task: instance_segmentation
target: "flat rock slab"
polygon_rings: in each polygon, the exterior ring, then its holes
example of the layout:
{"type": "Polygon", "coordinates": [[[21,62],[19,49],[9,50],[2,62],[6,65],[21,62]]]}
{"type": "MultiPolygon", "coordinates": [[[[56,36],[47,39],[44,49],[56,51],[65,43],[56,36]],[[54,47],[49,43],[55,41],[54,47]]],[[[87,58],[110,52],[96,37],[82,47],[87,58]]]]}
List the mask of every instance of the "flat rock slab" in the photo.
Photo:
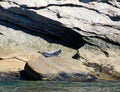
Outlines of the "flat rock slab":
{"type": "Polygon", "coordinates": [[[27,63],[26,62],[25,69],[26,73],[27,73],[30,78],[30,79],[41,80],[66,80],[81,81],[90,80],[92,79],[93,81],[93,77],[89,75],[88,74],[90,70],[90,69],[83,65],[82,62],[81,62],[77,60],[71,59],[66,58],[68,57],[59,57],[45,58],[45,57],[41,55],[41,56],[34,60],[27,63]]]}

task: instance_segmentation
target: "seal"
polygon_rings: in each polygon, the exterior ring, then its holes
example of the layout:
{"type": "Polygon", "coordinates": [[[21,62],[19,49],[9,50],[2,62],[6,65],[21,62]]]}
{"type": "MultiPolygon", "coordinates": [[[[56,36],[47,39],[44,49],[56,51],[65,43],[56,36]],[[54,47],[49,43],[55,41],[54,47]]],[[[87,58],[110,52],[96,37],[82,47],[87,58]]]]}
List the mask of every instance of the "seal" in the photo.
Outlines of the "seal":
{"type": "Polygon", "coordinates": [[[43,56],[48,57],[56,57],[63,53],[63,52],[60,48],[59,50],[48,52],[44,52],[38,51],[39,54],[40,52],[43,56]]]}

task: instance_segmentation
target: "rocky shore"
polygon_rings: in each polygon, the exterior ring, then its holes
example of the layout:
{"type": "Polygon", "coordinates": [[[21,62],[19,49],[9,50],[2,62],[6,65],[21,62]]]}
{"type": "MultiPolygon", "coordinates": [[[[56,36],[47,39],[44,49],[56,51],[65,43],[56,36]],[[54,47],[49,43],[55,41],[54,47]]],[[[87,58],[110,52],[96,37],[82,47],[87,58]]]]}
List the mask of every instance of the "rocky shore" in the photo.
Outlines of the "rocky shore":
{"type": "MultiPolygon", "coordinates": [[[[99,0],[101,1],[79,0],[2,0],[0,3],[0,73],[0,78],[1,80],[7,76],[12,76],[9,74],[20,76],[20,71],[25,71],[27,77],[32,80],[51,80],[72,81],[85,81],[108,80],[120,80],[120,68],[119,70],[120,64],[120,0],[99,0]],[[50,57],[46,57],[37,52],[39,51],[44,52],[48,52],[57,50],[60,49],[64,52],[60,56],[50,57]]],[[[16,77],[10,77],[10,79],[14,78],[16,77]]]]}

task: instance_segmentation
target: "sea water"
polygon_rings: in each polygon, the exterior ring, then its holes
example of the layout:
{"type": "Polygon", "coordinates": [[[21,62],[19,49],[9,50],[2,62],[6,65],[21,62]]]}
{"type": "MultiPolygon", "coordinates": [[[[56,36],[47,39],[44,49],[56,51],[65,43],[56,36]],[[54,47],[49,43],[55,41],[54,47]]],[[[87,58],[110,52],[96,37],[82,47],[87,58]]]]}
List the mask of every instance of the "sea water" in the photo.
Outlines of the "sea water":
{"type": "Polygon", "coordinates": [[[0,81],[0,92],[120,92],[120,83],[119,81],[111,82],[106,82],[108,81],[104,82],[68,82],[52,81],[22,81],[16,80],[18,81],[0,81]]]}

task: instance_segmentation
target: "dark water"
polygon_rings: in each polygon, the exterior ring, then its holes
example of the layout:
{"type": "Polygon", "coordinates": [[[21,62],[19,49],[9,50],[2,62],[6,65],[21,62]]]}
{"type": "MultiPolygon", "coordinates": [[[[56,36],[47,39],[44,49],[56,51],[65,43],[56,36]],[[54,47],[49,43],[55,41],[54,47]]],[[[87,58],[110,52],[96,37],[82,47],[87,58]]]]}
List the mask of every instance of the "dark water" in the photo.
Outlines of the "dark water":
{"type": "Polygon", "coordinates": [[[120,92],[120,82],[63,82],[51,81],[53,82],[47,81],[49,82],[45,81],[0,81],[0,92],[120,92]]]}

